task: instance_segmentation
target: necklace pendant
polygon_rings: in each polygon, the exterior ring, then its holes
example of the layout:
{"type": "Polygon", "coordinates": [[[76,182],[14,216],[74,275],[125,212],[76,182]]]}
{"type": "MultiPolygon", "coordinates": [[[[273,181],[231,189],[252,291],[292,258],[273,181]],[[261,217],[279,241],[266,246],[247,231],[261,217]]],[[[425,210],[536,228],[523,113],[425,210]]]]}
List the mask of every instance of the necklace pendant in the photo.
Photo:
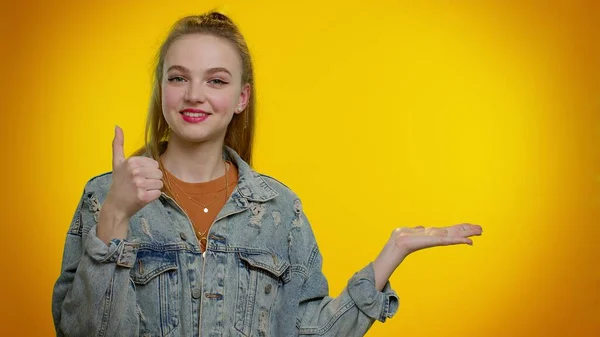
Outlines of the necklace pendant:
{"type": "Polygon", "coordinates": [[[208,213],[208,211],[209,211],[207,207],[206,207],[203,209],[204,213],[208,213]]]}

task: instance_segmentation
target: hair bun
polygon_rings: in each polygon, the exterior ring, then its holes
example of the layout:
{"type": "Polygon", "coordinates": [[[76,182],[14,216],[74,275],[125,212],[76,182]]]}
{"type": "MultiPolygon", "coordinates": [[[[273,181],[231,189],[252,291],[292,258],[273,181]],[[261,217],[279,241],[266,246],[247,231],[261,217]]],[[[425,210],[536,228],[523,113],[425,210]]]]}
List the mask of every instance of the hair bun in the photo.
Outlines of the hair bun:
{"type": "Polygon", "coordinates": [[[226,15],[219,12],[213,11],[212,11],[205,14],[205,18],[211,21],[218,21],[225,22],[231,24],[233,24],[233,20],[232,20],[226,15]]]}

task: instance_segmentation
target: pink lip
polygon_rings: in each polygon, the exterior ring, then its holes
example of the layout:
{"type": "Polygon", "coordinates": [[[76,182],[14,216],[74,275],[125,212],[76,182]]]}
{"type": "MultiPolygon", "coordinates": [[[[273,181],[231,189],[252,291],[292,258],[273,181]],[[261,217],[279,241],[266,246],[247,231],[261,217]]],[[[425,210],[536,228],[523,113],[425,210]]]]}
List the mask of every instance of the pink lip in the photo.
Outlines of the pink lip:
{"type": "Polygon", "coordinates": [[[186,112],[198,113],[202,113],[209,114],[205,111],[200,109],[187,108],[180,111],[183,112],[181,113],[186,112]]]}
{"type": "Polygon", "coordinates": [[[187,108],[182,110],[181,111],[181,115],[184,121],[195,124],[198,123],[205,121],[208,118],[209,114],[201,109],[197,109],[187,108]],[[205,115],[198,117],[187,116],[183,113],[185,112],[198,113],[204,113],[205,115]]]}

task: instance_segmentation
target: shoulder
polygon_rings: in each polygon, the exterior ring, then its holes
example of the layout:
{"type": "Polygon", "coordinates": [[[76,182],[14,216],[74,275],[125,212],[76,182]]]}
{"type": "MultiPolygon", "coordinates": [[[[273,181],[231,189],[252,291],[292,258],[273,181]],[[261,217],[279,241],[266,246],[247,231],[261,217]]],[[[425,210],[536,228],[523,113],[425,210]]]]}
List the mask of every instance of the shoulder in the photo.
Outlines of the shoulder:
{"type": "Polygon", "coordinates": [[[109,189],[112,182],[112,172],[105,172],[92,177],[86,182],[84,190],[85,194],[90,193],[102,195],[106,195],[109,189]]]}
{"type": "Polygon", "coordinates": [[[288,243],[290,257],[290,263],[294,265],[300,265],[309,267],[313,265],[315,257],[318,253],[318,247],[316,239],[310,223],[303,208],[302,202],[299,196],[288,186],[279,180],[270,176],[264,174],[260,174],[261,178],[271,187],[279,193],[275,200],[276,204],[281,211],[281,220],[285,219],[286,227],[288,231],[286,239],[288,243]]]}
{"type": "Polygon", "coordinates": [[[111,184],[112,178],[112,172],[106,172],[92,177],[86,182],[80,199],[77,208],[77,210],[69,228],[69,233],[81,236],[89,232],[90,228],[98,221],[98,215],[102,204],[105,199],[111,184]]]}
{"type": "Polygon", "coordinates": [[[299,196],[289,187],[281,181],[271,176],[261,173],[257,173],[259,177],[263,179],[267,184],[271,188],[280,196],[284,199],[289,200],[299,200],[299,196]]]}
{"type": "Polygon", "coordinates": [[[304,221],[304,212],[301,199],[293,190],[281,181],[271,176],[265,174],[259,173],[260,177],[273,189],[278,193],[278,197],[274,199],[279,199],[280,203],[284,204],[290,212],[292,217],[297,220],[293,223],[297,224],[300,220],[304,221]]]}

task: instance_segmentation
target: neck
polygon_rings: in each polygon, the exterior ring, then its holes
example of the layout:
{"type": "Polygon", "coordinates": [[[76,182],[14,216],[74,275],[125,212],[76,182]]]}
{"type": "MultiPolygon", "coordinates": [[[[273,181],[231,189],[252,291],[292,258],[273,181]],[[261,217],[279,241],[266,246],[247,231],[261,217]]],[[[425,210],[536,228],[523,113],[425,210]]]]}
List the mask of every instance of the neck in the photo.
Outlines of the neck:
{"type": "Polygon", "coordinates": [[[206,182],[216,179],[224,175],[226,171],[225,163],[222,156],[223,142],[212,142],[192,143],[178,139],[176,136],[172,136],[169,140],[166,151],[161,155],[161,160],[164,168],[180,180],[191,183],[206,182]]]}

